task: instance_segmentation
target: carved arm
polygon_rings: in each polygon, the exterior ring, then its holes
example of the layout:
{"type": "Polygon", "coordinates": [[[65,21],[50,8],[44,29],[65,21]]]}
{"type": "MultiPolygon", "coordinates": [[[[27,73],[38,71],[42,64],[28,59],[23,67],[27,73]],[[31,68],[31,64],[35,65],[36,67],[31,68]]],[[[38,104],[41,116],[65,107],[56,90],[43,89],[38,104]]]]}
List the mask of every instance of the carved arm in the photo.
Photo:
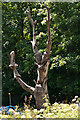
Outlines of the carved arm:
{"type": "Polygon", "coordinates": [[[9,67],[13,70],[14,74],[14,77],[19,83],[23,89],[31,93],[32,94],[34,94],[34,90],[35,88],[28,85],[21,79],[21,76],[18,72],[16,68],[16,66],[17,66],[19,65],[15,64],[15,58],[14,60],[15,54],[13,50],[10,54],[10,63],[9,67]]]}

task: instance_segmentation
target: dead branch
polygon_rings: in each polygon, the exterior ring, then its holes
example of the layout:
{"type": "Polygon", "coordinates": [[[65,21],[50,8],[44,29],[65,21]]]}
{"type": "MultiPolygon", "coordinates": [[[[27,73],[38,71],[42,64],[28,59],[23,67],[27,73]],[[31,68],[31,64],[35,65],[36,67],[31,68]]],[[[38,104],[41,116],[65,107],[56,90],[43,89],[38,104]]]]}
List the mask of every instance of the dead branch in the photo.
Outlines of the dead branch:
{"type": "Polygon", "coordinates": [[[26,10],[27,13],[31,23],[33,28],[33,41],[31,41],[34,53],[38,52],[36,40],[35,31],[35,25],[37,21],[36,22],[36,19],[34,23],[31,15],[30,12],[31,11],[26,10]]]}
{"type": "Polygon", "coordinates": [[[46,52],[49,54],[51,49],[52,41],[51,43],[50,31],[50,8],[45,5],[43,5],[47,8],[48,14],[48,22],[47,20],[48,26],[48,39],[46,52]]]}
{"type": "Polygon", "coordinates": [[[35,29],[35,25],[37,21],[36,22],[36,19],[34,23],[31,15],[30,12],[31,11],[26,10],[27,13],[33,28],[33,41],[31,41],[33,49],[33,52],[36,54],[34,56],[38,64],[41,64],[42,57],[40,52],[38,52],[37,44],[36,39],[35,29]]]}
{"type": "Polygon", "coordinates": [[[34,94],[34,90],[35,88],[28,85],[21,79],[21,76],[18,72],[16,68],[18,65],[19,64],[15,64],[15,58],[14,60],[15,54],[13,50],[10,54],[10,63],[9,67],[13,70],[14,73],[14,77],[19,83],[23,89],[31,93],[32,94],[34,94]]]}
{"type": "Polygon", "coordinates": [[[33,81],[35,84],[36,86],[37,83],[34,79],[33,81]]]}

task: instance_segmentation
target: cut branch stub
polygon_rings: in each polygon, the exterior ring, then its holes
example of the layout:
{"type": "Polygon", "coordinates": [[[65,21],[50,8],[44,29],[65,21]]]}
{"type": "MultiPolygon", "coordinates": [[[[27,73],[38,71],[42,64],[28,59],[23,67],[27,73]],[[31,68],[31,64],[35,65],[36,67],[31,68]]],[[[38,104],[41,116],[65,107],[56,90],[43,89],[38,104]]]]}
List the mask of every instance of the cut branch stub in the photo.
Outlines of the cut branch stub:
{"type": "Polygon", "coordinates": [[[32,81],[36,84],[38,83],[34,80],[32,81]]]}
{"type": "Polygon", "coordinates": [[[46,10],[50,10],[50,7],[47,7],[44,3],[44,7],[48,9],[46,10]]]}
{"type": "Polygon", "coordinates": [[[15,58],[14,60],[15,54],[13,50],[10,54],[10,63],[9,67],[12,69],[15,67],[13,66],[17,67],[19,65],[15,63],[15,58]]]}
{"type": "Polygon", "coordinates": [[[35,20],[34,24],[38,23],[37,22],[37,20],[35,20]]]}

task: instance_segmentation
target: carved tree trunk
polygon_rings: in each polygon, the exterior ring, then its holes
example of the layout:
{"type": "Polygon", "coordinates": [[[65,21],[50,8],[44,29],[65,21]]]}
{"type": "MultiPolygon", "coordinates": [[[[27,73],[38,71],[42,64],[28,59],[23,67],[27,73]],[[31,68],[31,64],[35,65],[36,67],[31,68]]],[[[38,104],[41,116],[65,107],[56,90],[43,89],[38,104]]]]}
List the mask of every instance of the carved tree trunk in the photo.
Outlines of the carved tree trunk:
{"type": "Polygon", "coordinates": [[[47,79],[48,69],[50,61],[49,59],[50,55],[49,53],[50,53],[51,46],[50,31],[50,25],[49,21],[50,21],[49,9],[46,5],[45,7],[47,8],[48,14],[48,39],[46,51],[45,51],[42,56],[40,52],[38,52],[35,33],[35,29],[36,19],[34,23],[31,15],[29,11],[27,9],[26,11],[28,14],[28,16],[31,22],[33,29],[33,41],[31,41],[33,49],[34,55],[36,62],[37,68],[38,66],[37,70],[38,78],[37,76],[37,81],[34,80],[35,84],[35,88],[28,85],[24,82],[23,81],[21,78],[21,77],[16,68],[18,66],[15,62],[14,55],[15,57],[15,54],[13,50],[10,54],[10,64],[9,66],[12,70],[13,68],[14,76],[14,77],[19,83],[22,87],[24,89],[32,94],[33,94],[34,98],[35,98],[36,104],[37,109],[43,108],[44,106],[43,104],[47,101],[44,98],[46,95],[49,99],[48,92],[47,83],[48,77],[47,79]]]}

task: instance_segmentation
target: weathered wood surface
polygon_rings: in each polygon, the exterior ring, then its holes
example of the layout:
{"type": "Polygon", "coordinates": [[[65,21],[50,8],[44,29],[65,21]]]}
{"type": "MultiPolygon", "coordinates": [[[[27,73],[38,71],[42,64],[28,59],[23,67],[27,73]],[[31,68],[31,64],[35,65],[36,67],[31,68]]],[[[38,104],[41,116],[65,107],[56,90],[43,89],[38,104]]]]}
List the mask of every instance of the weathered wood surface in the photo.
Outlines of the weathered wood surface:
{"type": "Polygon", "coordinates": [[[37,68],[37,75],[38,73],[37,81],[34,80],[35,84],[35,88],[28,85],[21,79],[21,75],[18,72],[16,68],[19,65],[15,63],[15,58],[14,60],[15,54],[13,50],[10,54],[10,63],[9,67],[13,70],[14,74],[14,77],[19,83],[22,87],[23,89],[31,93],[31,95],[32,93],[35,99],[37,109],[39,109],[43,107],[44,107],[43,104],[44,102],[45,104],[45,100],[44,97],[47,96],[48,96],[48,92],[47,83],[48,78],[47,77],[49,64],[50,62],[49,57],[50,59],[50,53],[51,47],[52,43],[51,45],[50,30],[50,12],[49,14],[50,9],[50,7],[49,9],[46,5],[45,7],[47,8],[48,14],[48,40],[46,50],[43,54],[42,56],[41,53],[38,51],[36,39],[35,29],[35,25],[37,21],[35,19],[35,22],[34,22],[30,13],[30,11],[26,10],[27,13],[32,25],[33,29],[33,41],[31,41],[34,54],[35,60],[36,60],[37,68]]]}
{"type": "Polygon", "coordinates": [[[14,76],[14,77],[19,83],[22,87],[23,89],[31,93],[32,94],[34,94],[34,88],[26,84],[21,78],[21,76],[18,72],[16,68],[18,66],[15,62],[15,58],[14,60],[15,54],[13,50],[10,54],[10,63],[9,67],[13,70],[14,76]]]}

